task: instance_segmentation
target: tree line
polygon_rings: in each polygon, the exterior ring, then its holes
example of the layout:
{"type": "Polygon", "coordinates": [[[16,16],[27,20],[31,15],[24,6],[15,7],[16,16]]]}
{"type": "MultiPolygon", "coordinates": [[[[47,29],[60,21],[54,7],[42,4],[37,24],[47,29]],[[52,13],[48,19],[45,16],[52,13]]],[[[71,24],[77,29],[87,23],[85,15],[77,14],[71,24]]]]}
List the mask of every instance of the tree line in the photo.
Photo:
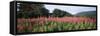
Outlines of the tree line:
{"type": "Polygon", "coordinates": [[[21,6],[17,7],[19,10],[18,12],[17,10],[17,18],[32,18],[45,17],[50,17],[48,16],[55,17],[60,17],[69,16],[73,16],[71,14],[65,11],[59,9],[55,9],[54,8],[53,13],[49,13],[49,10],[43,6],[45,5],[43,4],[30,4],[26,3],[25,3],[18,4],[21,6]]]}

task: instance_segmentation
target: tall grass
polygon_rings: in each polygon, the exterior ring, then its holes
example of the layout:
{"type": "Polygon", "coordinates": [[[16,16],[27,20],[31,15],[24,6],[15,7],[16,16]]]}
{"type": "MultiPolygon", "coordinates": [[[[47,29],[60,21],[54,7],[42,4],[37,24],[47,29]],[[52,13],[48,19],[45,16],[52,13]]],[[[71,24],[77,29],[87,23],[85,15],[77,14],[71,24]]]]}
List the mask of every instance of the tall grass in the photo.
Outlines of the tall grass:
{"type": "Polygon", "coordinates": [[[75,30],[89,29],[96,29],[96,18],[92,18],[82,17],[64,17],[60,18],[56,17],[47,17],[49,18],[44,17],[41,17],[37,18],[31,18],[27,19],[23,18],[18,18],[17,21],[17,28],[18,32],[21,32],[19,33],[24,32],[49,32],[58,31],[62,31],[75,30]]]}

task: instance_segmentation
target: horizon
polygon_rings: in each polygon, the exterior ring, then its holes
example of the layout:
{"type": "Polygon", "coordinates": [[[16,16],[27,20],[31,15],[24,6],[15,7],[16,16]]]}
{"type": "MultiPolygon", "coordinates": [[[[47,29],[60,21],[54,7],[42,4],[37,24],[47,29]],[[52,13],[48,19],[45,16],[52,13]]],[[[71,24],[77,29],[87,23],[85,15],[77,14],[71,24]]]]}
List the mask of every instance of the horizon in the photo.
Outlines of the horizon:
{"type": "Polygon", "coordinates": [[[96,7],[90,7],[78,6],[68,6],[60,5],[56,5],[44,4],[44,7],[49,10],[49,13],[51,13],[55,10],[53,9],[59,9],[67,12],[73,15],[74,15],[81,12],[88,11],[96,11],[96,7]]]}

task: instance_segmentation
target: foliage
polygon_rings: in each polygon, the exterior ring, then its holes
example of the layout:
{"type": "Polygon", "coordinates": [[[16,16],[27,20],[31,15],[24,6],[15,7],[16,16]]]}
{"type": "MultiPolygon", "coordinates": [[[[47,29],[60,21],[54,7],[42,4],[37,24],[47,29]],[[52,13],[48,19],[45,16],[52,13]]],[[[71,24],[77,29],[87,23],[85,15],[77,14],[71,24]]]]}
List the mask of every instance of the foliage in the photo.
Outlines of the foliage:
{"type": "Polygon", "coordinates": [[[53,16],[58,17],[70,16],[73,16],[71,14],[65,11],[58,9],[54,9],[53,14],[53,16]]]}
{"type": "Polygon", "coordinates": [[[22,3],[21,2],[20,7],[17,8],[21,9],[17,12],[17,17],[20,18],[32,18],[32,17],[36,18],[42,16],[48,16],[49,10],[45,8],[43,4],[32,4],[22,3]]]}
{"type": "Polygon", "coordinates": [[[74,16],[66,11],[65,11],[58,9],[54,9],[53,13],[49,13],[49,10],[45,8],[43,4],[32,4],[24,3],[20,3],[20,6],[18,8],[21,10],[17,11],[17,31],[18,33],[27,32],[49,32],[58,31],[62,31],[77,30],[92,29],[96,29],[96,18],[93,17],[96,17],[96,13],[94,11],[93,14],[91,10],[91,14],[89,11],[87,12],[82,13],[84,12],[80,13],[79,13],[74,16]],[[78,16],[80,17],[75,17],[78,16]]]}
{"type": "Polygon", "coordinates": [[[21,18],[17,19],[18,25],[17,23],[17,27],[18,33],[25,32],[49,32],[60,31],[64,31],[75,30],[79,30],[92,29],[96,29],[96,19],[87,18],[83,17],[65,17],[61,18],[53,17],[45,18],[47,17],[41,17],[39,18],[35,18],[29,19],[21,18]]]}

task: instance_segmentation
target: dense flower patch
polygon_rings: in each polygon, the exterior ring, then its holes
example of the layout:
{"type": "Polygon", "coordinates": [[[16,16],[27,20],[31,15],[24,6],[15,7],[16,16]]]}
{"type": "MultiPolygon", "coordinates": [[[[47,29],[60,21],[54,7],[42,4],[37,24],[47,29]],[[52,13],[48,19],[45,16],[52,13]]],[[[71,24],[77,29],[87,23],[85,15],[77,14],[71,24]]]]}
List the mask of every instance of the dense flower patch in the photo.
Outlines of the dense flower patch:
{"type": "Polygon", "coordinates": [[[17,28],[18,32],[47,32],[60,31],[74,30],[90,29],[96,29],[96,18],[92,18],[80,17],[64,17],[60,18],[56,17],[47,17],[49,18],[43,17],[39,17],[41,18],[31,18],[27,19],[23,18],[18,18],[17,21],[17,28]]]}

